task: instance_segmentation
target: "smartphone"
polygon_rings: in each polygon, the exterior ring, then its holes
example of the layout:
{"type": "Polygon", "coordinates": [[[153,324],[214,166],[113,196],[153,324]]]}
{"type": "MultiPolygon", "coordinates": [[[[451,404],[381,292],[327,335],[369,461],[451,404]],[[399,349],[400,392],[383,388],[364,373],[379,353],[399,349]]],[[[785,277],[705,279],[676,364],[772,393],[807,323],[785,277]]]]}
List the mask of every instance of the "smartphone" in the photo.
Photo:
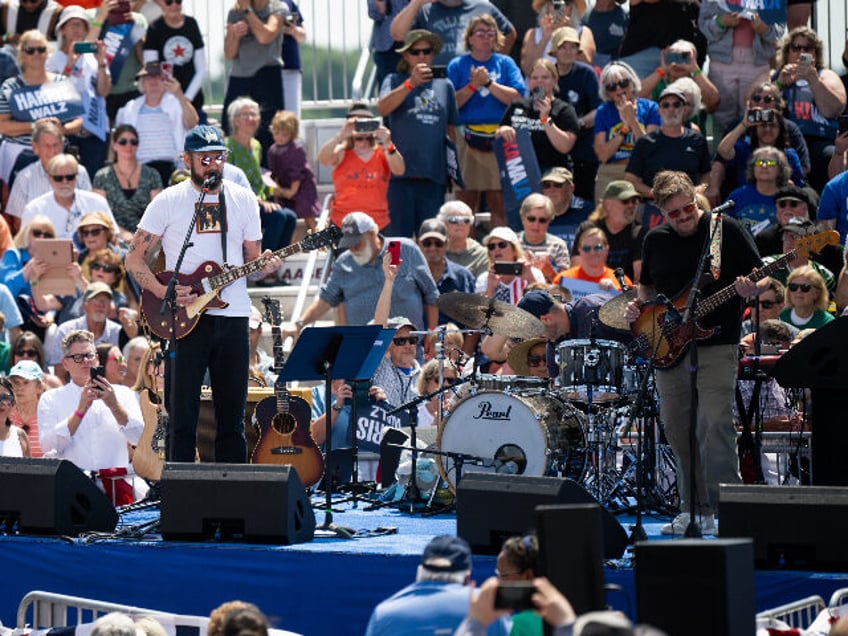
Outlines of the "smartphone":
{"type": "Polygon", "coordinates": [[[357,118],[354,123],[354,130],[358,133],[368,133],[376,131],[380,126],[381,121],[380,118],[357,118]]]}
{"type": "Polygon", "coordinates": [[[842,133],[848,132],[848,114],[838,115],[838,130],[839,134],[844,134],[842,133]]]}
{"type": "Polygon", "coordinates": [[[93,53],[97,53],[97,43],[84,41],[85,42],[75,42],[73,48],[73,52],[77,54],[93,53]]]}
{"type": "Polygon", "coordinates": [[[808,53],[801,53],[799,59],[799,63],[805,65],[811,65],[813,60],[812,54],[808,53]]]}
{"type": "Polygon", "coordinates": [[[530,94],[531,100],[538,101],[544,99],[545,95],[545,90],[542,86],[537,86],[531,90],[530,94]]]}
{"type": "Polygon", "coordinates": [[[98,378],[105,378],[105,369],[102,366],[90,367],[90,377],[92,381],[96,380],[98,378]]]}
{"type": "Polygon", "coordinates": [[[387,250],[391,257],[391,264],[395,266],[400,266],[400,255],[401,245],[400,241],[393,240],[388,243],[387,250]]]}
{"type": "Polygon", "coordinates": [[[432,72],[432,79],[443,78],[447,78],[446,67],[445,65],[434,65],[430,67],[432,72]]]}
{"type": "Polygon", "coordinates": [[[130,0],[119,0],[118,4],[109,13],[107,19],[109,24],[115,25],[131,23],[133,22],[131,14],[130,0]]]}
{"type": "Polygon", "coordinates": [[[495,273],[501,275],[513,275],[517,276],[522,274],[523,268],[523,263],[512,261],[496,261],[494,267],[495,273]]]}
{"type": "Polygon", "coordinates": [[[519,611],[533,609],[532,597],[536,590],[534,583],[531,581],[520,581],[516,582],[501,582],[496,590],[494,605],[495,609],[511,609],[519,611]]]}
{"type": "Polygon", "coordinates": [[[764,123],[773,122],[775,119],[775,111],[770,109],[752,109],[747,112],[746,117],[748,123],[764,123]]]}
{"type": "Polygon", "coordinates": [[[161,72],[164,77],[169,79],[173,77],[173,71],[174,65],[170,62],[161,62],[160,65],[161,72]]]}
{"type": "Polygon", "coordinates": [[[565,18],[566,14],[566,4],[565,0],[553,0],[552,4],[553,6],[553,17],[557,20],[561,20],[565,18]]]}
{"type": "Polygon", "coordinates": [[[667,52],[665,56],[665,60],[667,64],[680,64],[678,65],[688,64],[690,61],[690,52],[667,52]]]}

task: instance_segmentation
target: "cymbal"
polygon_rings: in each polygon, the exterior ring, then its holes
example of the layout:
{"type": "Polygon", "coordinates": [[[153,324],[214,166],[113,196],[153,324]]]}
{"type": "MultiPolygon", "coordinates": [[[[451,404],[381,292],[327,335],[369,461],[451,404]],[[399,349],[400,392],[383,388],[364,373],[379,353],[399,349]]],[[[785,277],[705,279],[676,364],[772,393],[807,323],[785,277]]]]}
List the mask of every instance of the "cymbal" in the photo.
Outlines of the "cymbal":
{"type": "Polygon", "coordinates": [[[479,329],[488,326],[492,333],[508,337],[526,338],[544,335],[544,327],[540,320],[533,315],[513,305],[478,294],[458,292],[450,292],[440,296],[438,302],[439,310],[452,319],[473,329],[479,329]]]}
{"type": "Polygon", "coordinates": [[[598,315],[601,322],[610,327],[627,331],[630,331],[631,326],[624,317],[625,308],[628,303],[637,297],[637,292],[636,288],[632,288],[614,297],[602,305],[598,315]]]}

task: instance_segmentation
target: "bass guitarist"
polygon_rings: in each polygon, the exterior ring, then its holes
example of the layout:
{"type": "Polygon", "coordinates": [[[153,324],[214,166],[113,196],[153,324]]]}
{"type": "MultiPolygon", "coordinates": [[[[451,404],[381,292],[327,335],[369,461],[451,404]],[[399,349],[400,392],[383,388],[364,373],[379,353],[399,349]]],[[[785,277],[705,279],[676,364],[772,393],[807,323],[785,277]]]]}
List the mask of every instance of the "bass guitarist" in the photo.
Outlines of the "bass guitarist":
{"type": "MultiPolygon", "coordinates": [[[[716,533],[714,515],[718,510],[718,483],[741,483],[732,410],[736,382],[739,334],[744,300],[759,293],[757,284],[744,277],[762,264],[751,235],[735,220],[725,216],[721,219],[720,246],[712,240],[712,265],[721,271],[711,273],[709,259],[701,286],[701,299],[728,285],[735,289],[735,295],[699,321],[703,328],[717,328],[712,336],[698,342],[697,392],[698,402],[695,466],[696,503],[688,501],[690,466],[689,437],[691,398],[688,353],[679,355],[674,365],[658,369],[655,381],[660,395],[661,417],[666,436],[676,456],[678,489],[683,513],[662,528],[663,534],[683,534],[689,524],[689,512],[694,509],[702,531],[707,534],[716,533]]],[[[711,215],[698,207],[694,185],[684,172],[664,171],[657,174],[653,184],[654,203],[662,211],[665,222],[649,231],[643,242],[641,271],[637,298],[626,306],[625,317],[636,332],[648,313],[665,315],[642,330],[641,337],[651,337],[669,322],[679,321],[704,244],[710,237],[711,215]]],[[[649,348],[663,350],[675,344],[670,338],[649,348]]],[[[689,327],[681,324],[681,333],[690,334],[689,327]]],[[[767,278],[760,281],[764,288],[767,278]]]]}
{"type": "MultiPolygon", "coordinates": [[[[148,264],[151,252],[161,242],[166,268],[173,271],[202,188],[206,194],[191,233],[192,246],[187,250],[181,269],[182,273],[194,272],[209,260],[222,265],[238,266],[262,256],[266,259],[264,266],[250,276],[259,279],[276,271],[282,261],[269,250],[261,251],[262,237],[259,210],[252,192],[232,182],[220,179],[228,151],[217,127],[201,125],[191,130],[185,138],[184,159],[192,177],[161,192],[150,204],[139,222],[126,259],[127,267],[141,286],[159,298],[164,298],[167,286],[154,275],[148,264]]],[[[194,462],[201,386],[207,367],[210,375],[216,426],[215,462],[245,463],[247,458],[244,424],[248,381],[250,304],[245,279],[239,278],[221,290],[221,299],[227,306],[210,309],[202,314],[194,328],[176,341],[176,378],[171,377],[171,364],[166,369],[166,404],[171,405],[170,391],[174,390],[176,407],[170,419],[174,428],[174,448],[168,448],[169,461],[194,462]]],[[[186,307],[198,299],[197,287],[187,284],[182,275],[176,289],[178,308],[186,307]]]]}

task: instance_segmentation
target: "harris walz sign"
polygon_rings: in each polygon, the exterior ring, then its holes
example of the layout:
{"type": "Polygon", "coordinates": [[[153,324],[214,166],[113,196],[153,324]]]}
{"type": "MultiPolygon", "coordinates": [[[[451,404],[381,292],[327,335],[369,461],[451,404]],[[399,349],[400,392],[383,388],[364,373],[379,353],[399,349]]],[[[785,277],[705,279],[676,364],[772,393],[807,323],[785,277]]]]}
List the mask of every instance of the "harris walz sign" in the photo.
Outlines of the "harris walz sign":
{"type": "Polygon", "coordinates": [[[10,110],[14,119],[20,121],[36,121],[43,118],[54,117],[63,123],[84,115],[81,96],[72,83],[64,81],[59,82],[47,82],[38,86],[24,86],[14,90],[9,97],[10,110]]]}

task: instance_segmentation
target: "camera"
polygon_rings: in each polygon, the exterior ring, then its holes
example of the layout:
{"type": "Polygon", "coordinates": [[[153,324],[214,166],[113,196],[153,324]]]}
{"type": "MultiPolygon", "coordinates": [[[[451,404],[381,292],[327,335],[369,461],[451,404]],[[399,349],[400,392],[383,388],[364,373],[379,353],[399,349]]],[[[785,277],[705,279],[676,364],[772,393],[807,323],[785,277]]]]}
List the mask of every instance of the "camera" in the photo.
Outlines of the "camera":
{"type": "Polygon", "coordinates": [[[667,52],[665,56],[665,60],[667,64],[676,64],[681,65],[690,63],[690,52],[667,52]]]}
{"type": "Polygon", "coordinates": [[[752,109],[747,112],[746,119],[748,123],[766,123],[775,121],[776,114],[774,110],[768,109],[752,109]]]}
{"type": "Polygon", "coordinates": [[[519,611],[533,609],[532,597],[536,590],[534,583],[531,581],[519,581],[515,582],[501,582],[496,590],[494,605],[495,609],[513,609],[519,611]]]}
{"type": "Polygon", "coordinates": [[[295,26],[297,21],[297,15],[289,13],[284,16],[284,26],[295,26]]]}
{"type": "Polygon", "coordinates": [[[434,79],[443,78],[447,78],[446,65],[431,65],[432,78],[434,79]]]}
{"type": "Polygon", "coordinates": [[[532,100],[537,101],[542,100],[545,96],[545,91],[543,87],[537,86],[531,90],[530,97],[531,95],[532,100]]]}
{"type": "Polygon", "coordinates": [[[380,118],[357,118],[354,123],[354,130],[358,133],[374,133],[380,126],[381,121],[380,118]]]}
{"type": "Polygon", "coordinates": [[[799,63],[803,65],[807,65],[808,66],[812,64],[813,58],[812,54],[808,53],[801,53],[799,57],[799,63]]]}
{"type": "Polygon", "coordinates": [[[520,276],[523,270],[523,263],[511,261],[497,261],[494,265],[495,274],[502,275],[507,275],[520,276]]]}

